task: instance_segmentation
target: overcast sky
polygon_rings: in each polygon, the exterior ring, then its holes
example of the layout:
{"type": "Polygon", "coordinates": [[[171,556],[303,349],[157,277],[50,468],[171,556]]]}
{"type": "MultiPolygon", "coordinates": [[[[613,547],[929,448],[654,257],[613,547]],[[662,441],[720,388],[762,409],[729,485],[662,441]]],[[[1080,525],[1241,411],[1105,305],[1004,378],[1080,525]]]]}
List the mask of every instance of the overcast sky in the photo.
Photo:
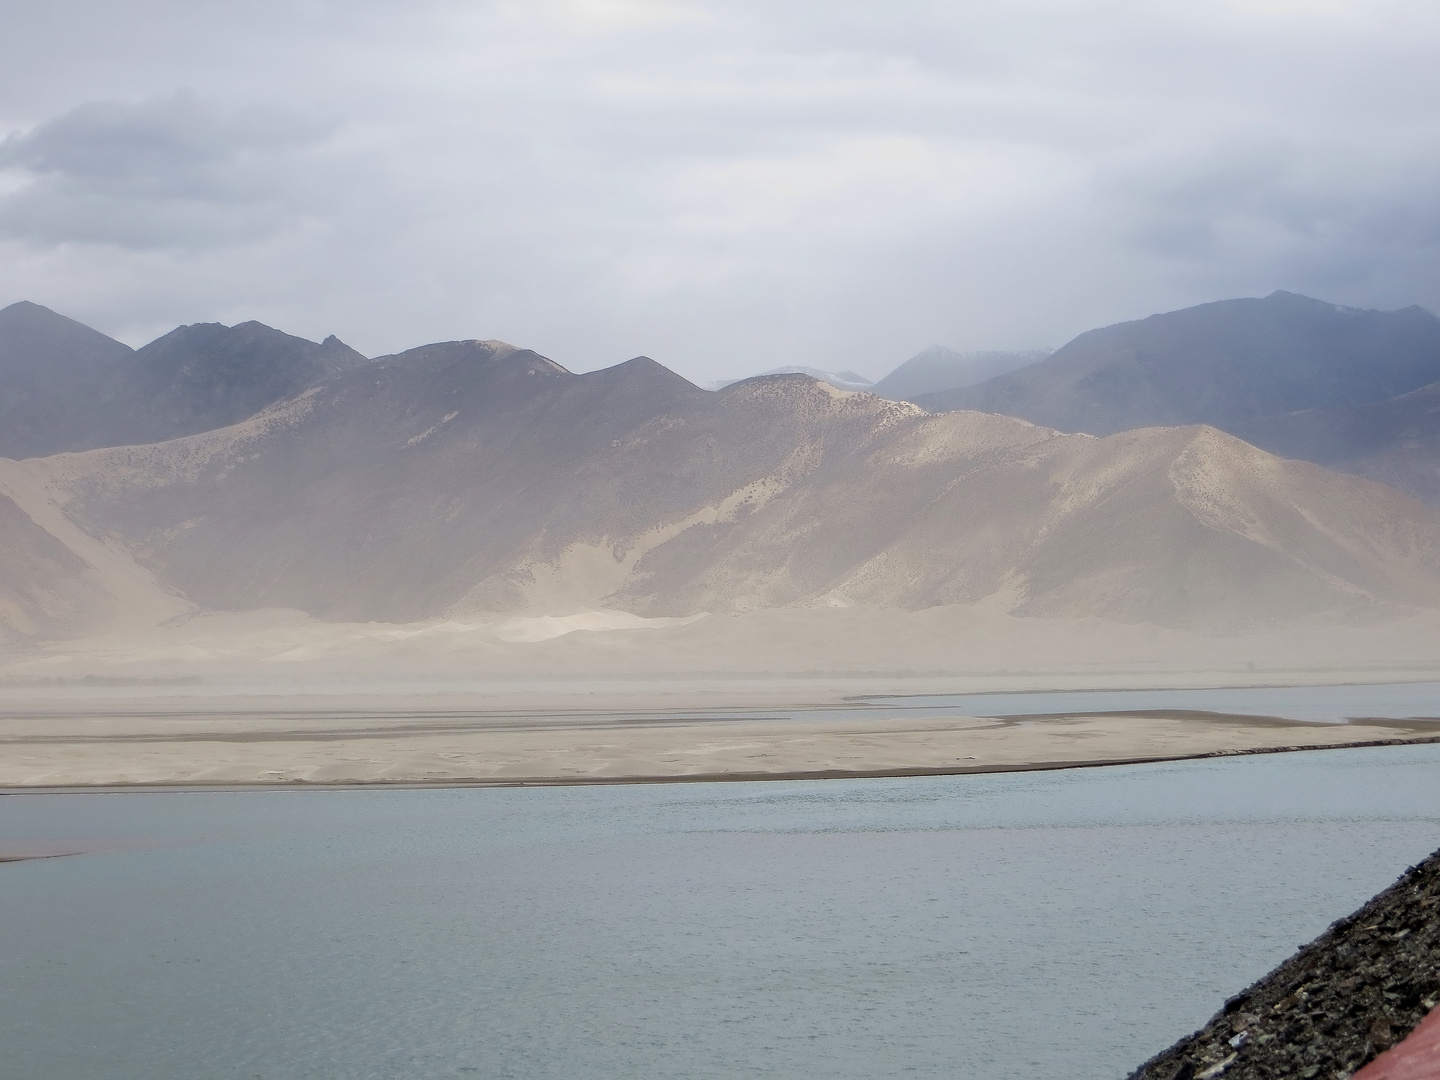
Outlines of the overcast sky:
{"type": "Polygon", "coordinates": [[[406,0],[0,0],[0,305],[31,298],[136,345],[182,322],[259,320],[314,339],[334,332],[368,355],[454,337],[504,338],[583,371],[645,353],[699,381],[793,363],[879,375],[930,343],[968,349],[1057,346],[1083,329],[1209,300],[1288,289],[1351,305],[1440,309],[1440,6],[1432,0],[885,0],[406,0]]]}

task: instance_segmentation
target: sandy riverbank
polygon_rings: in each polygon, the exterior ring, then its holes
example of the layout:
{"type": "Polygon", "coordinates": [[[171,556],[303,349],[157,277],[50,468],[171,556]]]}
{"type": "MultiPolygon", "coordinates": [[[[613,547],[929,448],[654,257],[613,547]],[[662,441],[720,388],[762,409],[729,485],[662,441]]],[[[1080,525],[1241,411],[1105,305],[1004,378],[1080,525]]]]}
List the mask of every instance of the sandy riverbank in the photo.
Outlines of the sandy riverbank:
{"type": "Polygon", "coordinates": [[[1223,636],[1097,619],[1020,619],[980,605],[905,612],[886,609],[774,609],[640,629],[616,612],[411,625],[321,623],[293,611],[202,615],[124,634],[0,649],[0,788],[144,784],[621,782],[717,778],[893,774],[1054,767],[1427,737],[1440,728],[1415,721],[1338,726],[1192,714],[1036,717],[1008,722],[905,708],[879,709],[861,699],[1045,690],[1338,684],[1440,679],[1440,619],[1433,611],[1379,626],[1331,625],[1223,636]]]}
{"type": "Polygon", "coordinates": [[[639,782],[926,774],[1051,768],[1440,737],[1440,722],[1419,720],[1329,724],[1184,711],[991,719],[872,707],[769,699],[762,713],[760,699],[741,694],[721,708],[683,710],[642,695],[613,697],[588,709],[572,695],[540,707],[534,698],[470,703],[363,699],[248,699],[88,700],[8,702],[0,712],[0,789],[151,785],[639,782]]]}

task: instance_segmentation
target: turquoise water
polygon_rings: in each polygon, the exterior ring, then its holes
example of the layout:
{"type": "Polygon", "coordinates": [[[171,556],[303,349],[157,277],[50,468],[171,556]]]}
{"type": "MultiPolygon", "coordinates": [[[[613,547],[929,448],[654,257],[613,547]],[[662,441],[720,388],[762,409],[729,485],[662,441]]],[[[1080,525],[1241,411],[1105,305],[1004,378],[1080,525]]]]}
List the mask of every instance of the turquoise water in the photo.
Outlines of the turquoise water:
{"type": "Polygon", "coordinates": [[[0,850],[91,851],[78,857],[0,865],[0,1073],[12,1080],[513,1077],[1116,1077],[1202,1022],[1227,997],[1440,845],[1440,745],[1281,755],[1061,772],[880,780],[532,789],[290,791],[0,796],[0,850]]]}

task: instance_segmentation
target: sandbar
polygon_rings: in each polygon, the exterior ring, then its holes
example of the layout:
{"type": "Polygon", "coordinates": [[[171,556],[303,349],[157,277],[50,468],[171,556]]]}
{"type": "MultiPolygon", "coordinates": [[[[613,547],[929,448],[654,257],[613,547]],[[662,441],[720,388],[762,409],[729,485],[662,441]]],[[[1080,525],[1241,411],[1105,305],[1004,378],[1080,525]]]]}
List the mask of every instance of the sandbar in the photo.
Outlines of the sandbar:
{"type": "Polygon", "coordinates": [[[834,703],[806,708],[787,701],[772,709],[581,708],[435,707],[433,703],[402,708],[293,702],[183,701],[30,705],[0,710],[0,789],[15,791],[267,785],[507,785],[664,782],[926,775],[1063,768],[1347,746],[1440,741],[1440,720],[1371,720],[1334,724],[1180,710],[987,718],[898,708],[881,715],[859,706],[851,716],[834,703]]]}

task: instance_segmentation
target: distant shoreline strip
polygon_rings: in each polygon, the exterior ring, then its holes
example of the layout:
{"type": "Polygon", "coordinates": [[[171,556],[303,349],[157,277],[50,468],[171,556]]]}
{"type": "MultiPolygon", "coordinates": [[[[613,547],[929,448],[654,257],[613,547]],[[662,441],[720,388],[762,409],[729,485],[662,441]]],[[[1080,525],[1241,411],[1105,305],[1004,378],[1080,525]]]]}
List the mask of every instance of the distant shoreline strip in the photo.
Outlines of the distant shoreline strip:
{"type": "Polygon", "coordinates": [[[249,792],[322,790],[506,788],[603,786],[699,783],[722,783],[926,777],[1068,770],[1300,752],[1433,744],[1440,743],[1440,735],[1327,744],[1305,744],[1212,751],[1189,754],[1007,764],[892,767],[877,769],[833,769],[701,773],[607,777],[582,776],[478,778],[447,778],[430,780],[318,781],[296,779],[269,781],[199,783],[192,781],[168,781],[83,785],[33,785],[0,787],[0,795],[249,792]]]}

